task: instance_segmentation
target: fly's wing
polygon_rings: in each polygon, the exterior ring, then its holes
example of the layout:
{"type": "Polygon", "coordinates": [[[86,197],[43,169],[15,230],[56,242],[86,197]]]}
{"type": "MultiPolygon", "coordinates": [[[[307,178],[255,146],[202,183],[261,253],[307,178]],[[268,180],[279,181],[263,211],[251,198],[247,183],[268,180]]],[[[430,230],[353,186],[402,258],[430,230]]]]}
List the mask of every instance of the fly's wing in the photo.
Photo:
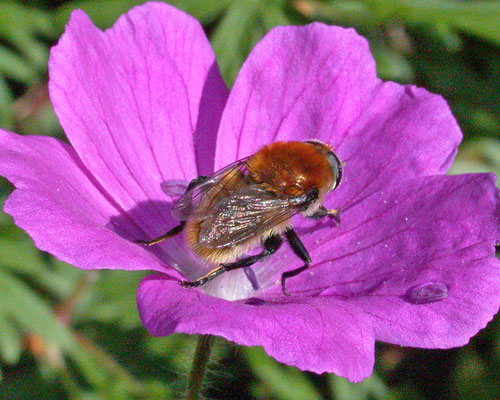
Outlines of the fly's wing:
{"type": "Polygon", "coordinates": [[[177,197],[183,195],[186,191],[189,183],[183,180],[171,179],[173,180],[167,180],[163,182],[162,182],[160,186],[163,192],[169,196],[173,197],[177,197]]]}
{"type": "Polygon", "coordinates": [[[182,221],[190,217],[199,218],[204,217],[210,214],[213,207],[217,204],[218,200],[228,196],[244,184],[245,178],[248,174],[245,164],[248,157],[235,162],[218,171],[202,182],[189,189],[174,203],[171,213],[174,218],[182,221]]]}
{"type": "Polygon", "coordinates": [[[215,205],[210,214],[201,224],[199,243],[208,248],[217,248],[235,245],[245,240],[258,235],[290,219],[301,210],[300,206],[305,200],[305,196],[293,197],[278,196],[255,185],[250,185],[241,188],[221,200],[215,205]]]}

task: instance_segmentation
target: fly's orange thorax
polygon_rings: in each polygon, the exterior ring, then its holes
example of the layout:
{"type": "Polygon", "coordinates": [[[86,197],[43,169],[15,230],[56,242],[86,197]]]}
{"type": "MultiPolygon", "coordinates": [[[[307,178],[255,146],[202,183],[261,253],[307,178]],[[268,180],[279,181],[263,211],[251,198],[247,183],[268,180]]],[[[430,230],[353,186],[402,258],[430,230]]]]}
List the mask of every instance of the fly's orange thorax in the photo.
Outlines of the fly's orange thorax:
{"type": "Polygon", "coordinates": [[[333,182],[333,177],[328,160],[313,144],[305,142],[292,141],[288,142],[276,142],[266,146],[248,159],[246,163],[248,169],[253,180],[267,186],[268,189],[280,194],[290,196],[299,196],[307,193],[314,188],[318,189],[321,197],[329,191],[333,182]]]}

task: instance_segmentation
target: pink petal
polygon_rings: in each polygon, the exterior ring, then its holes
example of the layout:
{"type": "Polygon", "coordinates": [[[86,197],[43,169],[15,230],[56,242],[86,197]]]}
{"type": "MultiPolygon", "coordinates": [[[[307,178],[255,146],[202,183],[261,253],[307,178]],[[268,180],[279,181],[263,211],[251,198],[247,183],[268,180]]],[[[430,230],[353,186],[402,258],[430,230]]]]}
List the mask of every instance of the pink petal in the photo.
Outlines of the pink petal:
{"type": "Polygon", "coordinates": [[[216,155],[216,166],[222,166],[230,161],[250,154],[265,144],[280,140],[301,140],[310,138],[329,139],[334,135],[340,138],[363,111],[379,81],[376,77],[375,65],[365,39],[356,34],[354,30],[314,23],[304,27],[277,27],[267,34],[255,47],[244,64],[232,89],[221,124],[216,155]]]}
{"type": "Polygon", "coordinates": [[[346,164],[343,182],[339,189],[330,196],[326,205],[343,210],[355,204],[374,192],[401,181],[427,175],[444,174],[449,168],[456,154],[462,135],[458,126],[446,102],[441,97],[412,86],[402,86],[389,81],[380,86],[360,117],[336,146],[337,152],[346,164]]]}
{"type": "MultiPolygon", "coordinates": [[[[103,268],[136,270],[149,269],[167,272],[166,266],[150,253],[113,232],[112,220],[123,211],[99,186],[85,168],[72,148],[61,142],[51,138],[36,136],[22,136],[0,130],[0,175],[7,177],[17,188],[9,197],[5,204],[5,211],[12,215],[16,224],[29,233],[38,248],[50,252],[61,260],[85,269],[103,268]]],[[[144,234],[144,232],[130,220],[126,230],[120,232],[122,236],[144,234]]]]}
{"type": "Polygon", "coordinates": [[[344,208],[382,187],[399,180],[445,172],[451,164],[461,138],[461,133],[446,103],[441,97],[411,86],[406,87],[390,82],[382,84],[376,76],[375,66],[366,41],[352,30],[315,23],[304,27],[279,27],[274,29],[256,46],[243,66],[232,90],[221,123],[216,155],[216,166],[221,167],[237,159],[251,154],[265,144],[279,140],[301,140],[317,138],[331,144],[342,160],[346,161],[344,184],[330,198],[329,206],[344,208]]]}
{"type": "Polygon", "coordinates": [[[249,346],[262,345],[267,353],[281,362],[318,373],[331,372],[347,377],[353,381],[359,381],[371,374],[374,361],[374,340],[366,316],[354,307],[335,298],[315,298],[301,299],[297,302],[292,298],[277,302],[229,301],[203,294],[195,290],[182,288],[174,281],[157,276],[149,276],[141,282],[138,293],[138,306],[142,322],[153,336],[165,336],[175,332],[212,334],[222,336],[239,344],[249,346]]]}
{"type": "Polygon", "coordinates": [[[86,167],[99,183],[121,208],[130,212],[134,220],[152,236],[162,234],[174,223],[164,205],[165,196],[161,188],[162,182],[171,179],[189,180],[201,173],[212,170],[215,136],[227,94],[227,90],[219,74],[213,53],[199,23],[191,17],[173,7],[159,3],[150,3],[134,9],[120,18],[114,27],[103,33],[95,27],[83,12],[75,11],[58,45],[52,49],[50,61],[50,93],[56,112],[69,139],[86,167]]]}
{"type": "MultiPolygon", "coordinates": [[[[439,176],[420,178],[387,188],[367,198],[345,211],[340,227],[332,227],[327,223],[313,228],[297,229],[310,253],[313,263],[310,270],[288,281],[288,290],[298,296],[316,293],[343,299],[350,304],[356,304],[372,317],[377,339],[397,344],[424,347],[448,347],[461,345],[486,325],[497,311],[500,300],[500,262],[495,256],[495,240],[500,229],[500,220],[496,212],[500,207],[494,174],[471,174],[455,176],[439,176]],[[444,289],[443,297],[412,300],[408,298],[415,289],[425,287],[432,288],[436,286],[444,289]]],[[[281,254],[260,269],[276,268],[273,262],[285,269],[292,269],[301,265],[300,261],[287,262],[281,254]]],[[[274,285],[273,294],[281,295],[279,285],[274,285]]]]}

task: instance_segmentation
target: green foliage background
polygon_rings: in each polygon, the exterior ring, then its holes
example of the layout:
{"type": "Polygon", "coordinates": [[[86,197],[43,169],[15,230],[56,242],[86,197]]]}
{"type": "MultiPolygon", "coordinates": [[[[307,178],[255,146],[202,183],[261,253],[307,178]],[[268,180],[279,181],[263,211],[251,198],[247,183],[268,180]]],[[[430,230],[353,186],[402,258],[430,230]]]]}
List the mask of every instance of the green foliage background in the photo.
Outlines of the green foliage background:
{"type": "MultiPolygon", "coordinates": [[[[196,339],[185,335],[153,339],[141,326],[135,305],[135,291],[142,274],[116,271],[87,272],[71,267],[36,249],[27,235],[15,226],[10,217],[0,212],[0,399],[118,399],[160,399],[179,398],[183,393],[196,339]]],[[[326,1],[312,0],[179,0],[170,2],[202,21],[215,49],[224,79],[231,85],[243,61],[256,42],[275,25],[304,24],[314,20],[352,27],[369,39],[381,78],[405,83],[413,82],[446,97],[465,134],[465,139],[451,173],[490,171],[500,174],[500,51],[500,1],[404,0],[326,1]]],[[[212,399],[434,399],[493,399],[500,393],[500,325],[498,317],[465,347],[446,351],[410,349],[378,344],[376,369],[372,377],[357,385],[332,375],[316,375],[278,364],[258,348],[240,348],[221,339],[217,341],[203,395],[212,399]]],[[[46,88],[48,51],[62,33],[71,11],[76,8],[83,8],[100,28],[110,27],[118,16],[143,1],[125,0],[22,1],[0,0],[0,127],[20,133],[64,137],[52,109],[46,88]]],[[[0,182],[0,206],[13,188],[3,178],[0,182]]]]}

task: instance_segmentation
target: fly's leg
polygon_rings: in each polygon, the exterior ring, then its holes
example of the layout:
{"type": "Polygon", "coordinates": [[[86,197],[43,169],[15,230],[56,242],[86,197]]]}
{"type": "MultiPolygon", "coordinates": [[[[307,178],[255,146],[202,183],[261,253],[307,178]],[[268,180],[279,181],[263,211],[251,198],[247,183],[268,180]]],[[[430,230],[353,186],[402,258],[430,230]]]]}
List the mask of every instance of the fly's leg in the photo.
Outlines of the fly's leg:
{"type": "Polygon", "coordinates": [[[296,233],[292,228],[288,228],[284,233],[292,249],[297,256],[305,263],[304,266],[298,268],[290,271],[287,271],[282,274],[281,281],[282,291],[284,295],[289,296],[291,295],[286,291],[286,280],[299,274],[305,270],[310,266],[311,260],[310,256],[307,250],[296,233]]]}
{"type": "Polygon", "coordinates": [[[326,209],[322,204],[313,215],[308,216],[308,218],[315,219],[326,217],[333,219],[337,222],[337,225],[340,225],[340,218],[341,210],[339,209],[326,209]]]}
{"type": "Polygon", "coordinates": [[[173,228],[163,235],[153,239],[147,241],[143,240],[135,240],[134,243],[145,246],[150,246],[161,242],[166,239],[170,238],[182,232],[185,226],[186,222],[187,221],[181,221],[177,226],[173,228]]]}
{"type": "MultiPolygon", "coordinates": [[[[178,226],[173,228],[163,235],[153,239],[149,240],[135,240],[134,243],[145,246],[150,246],[161,242],[166,239],[170,238],[182,232],[185,226],[186,221],[181,221],[178,226]]],[[[208,178],[205,176],[200,176],[192,180],[187,187],[186,192],[196,186],[205,181],[208,178]]]]}
{"type": "Polygon", "coordinates": [[[282,243],[282,238],[278,235],[272,235],[265,240],[263,244],[264,250],[260,253],[256,255],[243,258],[232,263],[222,264],[208,273],[204,276],[194,281],[183,281],[179,282],[182,287],[198,287],[213,279],[217,276],[227,271],[250,266],[259,261],[263,260],[278,250],[282,243]]]}

